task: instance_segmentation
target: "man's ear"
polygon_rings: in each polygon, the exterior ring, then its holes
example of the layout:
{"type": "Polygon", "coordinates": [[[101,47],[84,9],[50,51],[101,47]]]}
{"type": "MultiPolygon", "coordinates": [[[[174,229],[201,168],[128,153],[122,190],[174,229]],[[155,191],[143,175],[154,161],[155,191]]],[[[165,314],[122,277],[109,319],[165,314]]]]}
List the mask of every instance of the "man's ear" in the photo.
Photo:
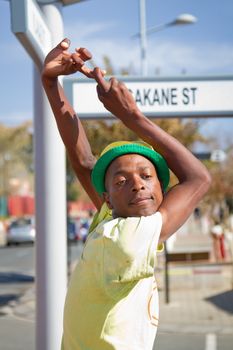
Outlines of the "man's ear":
{"type": "Polygon", "coordinates": [[[103,197],[109,209],[113,209],[113,207],[110,200],[110,196],[109,196],[108,192],[103,192],[103,197]]]}

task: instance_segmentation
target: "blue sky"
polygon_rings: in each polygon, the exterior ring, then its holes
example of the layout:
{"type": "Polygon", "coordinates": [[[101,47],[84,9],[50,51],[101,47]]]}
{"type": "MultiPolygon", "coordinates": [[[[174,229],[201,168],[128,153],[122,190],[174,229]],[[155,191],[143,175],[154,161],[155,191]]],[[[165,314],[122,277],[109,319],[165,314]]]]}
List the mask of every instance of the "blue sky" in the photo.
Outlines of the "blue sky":
{"type": "MultiPolygon", "coordinates": [[[[147,28],[171,21],[181,13],[190,13],[198,18],[197,24],[172,27],[148,36],[148,55],[149,75],[159,74],[163,76],[176,76],[185,73],[192,76],[221,75],[233,75],[233,0],[216,1],[212,0],[146,0],[147,28]]],[[[109,57],[114,67],[116,74],[120,72],[121,68],[129,68],[132,74],[140,75],[140,50],[139,40],[130,37],[139,31],[139,0],[120,0],[116,1],[102,0],[89,0],[77,4],[64,7],[63,12],[65,35],[71,39],[73,48],[77,46],[83,46],[89,48],[93,55],[96,64],[102,66],[104,54],[109,57]]],[[[33,118],[32,62],[19,42],[11,32],[9,1],[0,0],[0,44],[1,52],[0,59],[1,75],[0,94],[1,98],[0,111],[0,122],[9,125],[16,125],[22,122],[33,118]]],[[[210,135],[217,135],[223,147],[226,140],[232,140],[233,118],[203,120],[202,133],[210,135]]]]}

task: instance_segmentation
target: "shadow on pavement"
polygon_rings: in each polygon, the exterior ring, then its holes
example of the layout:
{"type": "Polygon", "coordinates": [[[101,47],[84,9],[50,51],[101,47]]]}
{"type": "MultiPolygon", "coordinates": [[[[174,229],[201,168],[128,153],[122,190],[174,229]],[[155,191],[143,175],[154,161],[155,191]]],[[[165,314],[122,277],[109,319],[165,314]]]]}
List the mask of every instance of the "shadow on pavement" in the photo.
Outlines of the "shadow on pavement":
{"type": "Polygon", "coordinates": [[[217,307],[229,313],[229,314],[233,314],[233,290],[230,290],[225,292],[206,298],[205,300],[212,303],[213,304],[217,307]]]}
{"type": "Polygon", "coordinates": [[[19,283],[30,283],[34,282],[34,277],[32,276],[19,273],[11,272],[0,272],[0,284],[4,284],[19,283]]]}
{"type": "Polygon", "coordinates": [[[4,295],[0,295],[0,307],[4,306],[11,302],[12,301],[17,301],[20,296],[19,294],[2,294],[4,295]]]}

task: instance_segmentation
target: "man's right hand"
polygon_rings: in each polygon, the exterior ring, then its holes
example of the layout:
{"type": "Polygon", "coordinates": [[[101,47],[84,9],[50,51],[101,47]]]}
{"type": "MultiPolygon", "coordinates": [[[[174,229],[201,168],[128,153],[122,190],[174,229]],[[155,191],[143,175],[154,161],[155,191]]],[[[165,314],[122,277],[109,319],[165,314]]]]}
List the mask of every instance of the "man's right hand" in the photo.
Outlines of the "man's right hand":
{"type": "Polygon", "coordinates": [[[90,60],[92,57],[91,53],[85,48],[77,48],[75,53],[71,53],[68,51],[70,44],[70,39],[65,38],[53,49],[49,52],[45,59],[42,74],[43,78],[54,79],[61,75],[67,75],[72,74],[79,71],[89,78],[93,78],[93,71],[85,65],[85,61],[90,60]]]}
{"type": "Polygon", "coordinates": [[[131,123],[132,122],[132,118],[138,115],[142,116],[142,114],[138,108],[132,94],[123,82],[118,81],[115,77],[110,78],[110,80],[106,81],[101,73],[101,71],[97,66],[93,71],[94,77],[97,83],[97,92],[99,100],[101,101],[106,109],[126,124],[131,123]]]}

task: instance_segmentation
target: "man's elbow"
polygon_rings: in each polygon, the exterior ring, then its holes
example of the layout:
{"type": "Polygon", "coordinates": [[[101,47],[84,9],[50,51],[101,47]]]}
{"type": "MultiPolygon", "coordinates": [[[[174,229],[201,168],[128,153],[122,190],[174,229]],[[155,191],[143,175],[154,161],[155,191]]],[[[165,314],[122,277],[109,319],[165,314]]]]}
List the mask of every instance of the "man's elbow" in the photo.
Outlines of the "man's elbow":
{"type": "Polygon", "coordinates": [[[76,158],[76,162],[72,163],[75,164],[79,169],[83,170],[86,169],[84,170],[92,171],[96,162],[96,161],[95,157],[91,157],[92,156],[88,157],[81,157],[77,160],[76,158]]]}
{"type": "Polygon", "coordinates": [[[71,162],[73,168],[77,170],[92,170],[96,162],[96,158],[91,154],[79,154],[76,149],[74,151],[73,149],[69,150],[67,148],[69,158],[71,162]]]}
{"type": "Polygon", "coordinates": [[[212,181],[211,175],[210,174],[206,168],[200,176],[199,183],[200,185],[201,183],[201,187],[203,191],[203,195],[208,191],[211,185],[212,181]]]}

